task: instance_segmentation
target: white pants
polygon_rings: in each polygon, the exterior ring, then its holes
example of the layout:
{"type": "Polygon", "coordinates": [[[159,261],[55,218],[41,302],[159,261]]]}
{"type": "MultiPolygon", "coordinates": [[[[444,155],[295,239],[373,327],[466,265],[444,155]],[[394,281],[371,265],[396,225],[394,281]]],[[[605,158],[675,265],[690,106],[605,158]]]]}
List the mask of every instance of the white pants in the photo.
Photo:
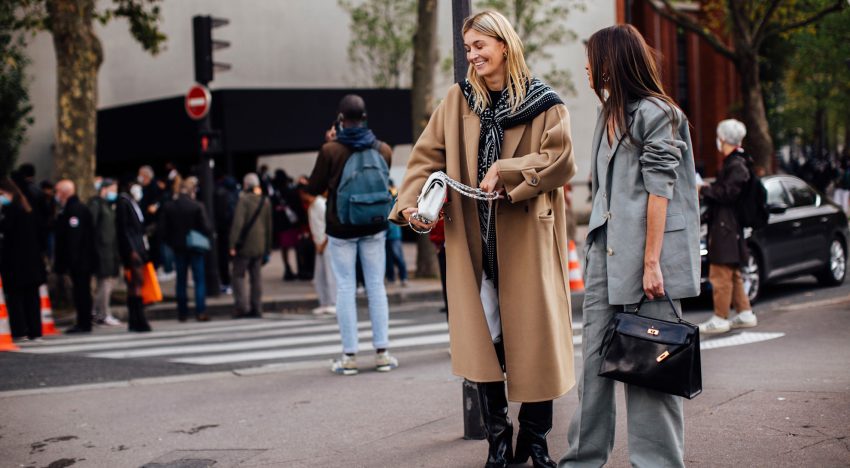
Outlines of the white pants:
{"type": "Polygon", "coordinates": [[[492,341],[496,343],[500,342],[502,333],[500,315],[498,292],[492,280],[486,278],[486,274],[482,274],[482,278],[480,296],[492,341]]]}
{"type": "Polygon", "coordinates": [[[336,285],[335,276],[332,269],[330,256],[326,250],[323,254],[316,253],[313,283],[317,293],[320,307],[336,306],[336,285]]]}
{"type": "Polygon", "coordinates": [[[93,305],[93,311],[92,315],[95,320],[103,320],[107,317],[111,316],[110,307],[110,303],[111,293],[114,287],[116,278],[112,277],[108,277],[104,278],[96,278],[96,287],[93,305]]]}

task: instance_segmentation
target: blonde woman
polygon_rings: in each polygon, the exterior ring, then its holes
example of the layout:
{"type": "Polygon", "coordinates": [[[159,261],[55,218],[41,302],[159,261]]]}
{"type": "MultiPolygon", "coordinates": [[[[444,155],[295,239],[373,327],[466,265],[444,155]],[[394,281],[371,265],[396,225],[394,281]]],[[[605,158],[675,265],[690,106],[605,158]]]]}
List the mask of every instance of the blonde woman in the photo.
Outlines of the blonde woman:
{"type": "Polygon", "coordinates": [[[552,426],[552,400],[566,393],[574,384],[571,319],[565,255],[567,243],[563,187],[575,172],[567,109],[555,92],[532,75],[524,60],[521,40],[503,14],[486,10],[467,19],[462,29],[469,67],[466,81],[450,88],[414,148],[391,220],[426,231],[434,227],[415,218],[418,194],[429,175],[438,170],[469,186],[502,193],[500,199],[492,202],[474,200],[451,190],[444,208],[449,314],[453,373],[478,383],[479,395],[489,446],[487,467],[500,467],[512,462],[521,463],[531,457],[535,467],[555,466],[548,454],[546,437],[552,426]],[[512,428],[503,381],[507,380],[507,398],[521,403],[516,451],[511,450],[512,428]]]}

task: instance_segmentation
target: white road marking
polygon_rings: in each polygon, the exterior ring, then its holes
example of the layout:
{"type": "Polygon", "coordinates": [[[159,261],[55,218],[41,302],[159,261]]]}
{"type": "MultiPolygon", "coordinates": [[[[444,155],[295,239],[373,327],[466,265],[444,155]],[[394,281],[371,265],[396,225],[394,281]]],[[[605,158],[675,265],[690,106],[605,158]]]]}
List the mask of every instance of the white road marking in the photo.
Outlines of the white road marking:
{"type": "MultiPolygon", "coordinates": [[[[339,342],[340,337],[338,332],[325,334],[243,341],[226,343],[212,343],[184,346],[168,346],[136,350],[107,352],[87,354],[88,357],[119,359],[173,355],[181,355],[205,353],[218,353],[230,351],[238,351],[306,345],[327,342],[339,342]]],[[[434,323],[430,324],[391,328],[391,336],[420,334],[438,332],[448,332],[448,326],[444,323],[434,323]]],[[[372,337],[371,330],[365,330],[358,333],[358,337],[367,339],[372,337]]]]}
{"type": "Polygon", "coordinates": [[[785,333],[753,332],[743,332],[739,334],[720,338],[711,339],[700,343],[700,350],[706,350],[750,344],[776,339],[785,336],[785,333]]]}
{"type": "MultiPolygon", "coordinates": [[[[334,323],[314,321],[311,325],[296,327],[279,325],[273,322],[266,322],[263,327],[254,326],[251,330],[240,329],[233,331],[229,329],[220,329],[213,333],[208,332],[199,334],[192,330],[184,330],[180,332],[183,336],[171,337],[164,337],[145,335],[138,339],[139,335],[124,335],[136,338],[131,340],[75,344],[65,344],[64,339],[49,343],[35,344],[21,348],[22,352],[37,354],[47,354],[68,353],[115,349],[138,348],[157,345],[173,345],[183,343],[245,339],[273,336],[281,336],[338,330],[338,324],[334,323]],[[266,328],[260,331],[256,328],[266,328]]],[[[390,325],[402,325],[415,322],[410,319],[390,320],[390,325]]],[[[358,321],[358,328],[370,326],[370,321],[358,321]]]]}
{"type": "MultiPolygon", "coordinates": [[[[318,346],[293,349],[259,351],[187,358],[171,359],[172,362],[206,365],[252,361],[326,355],[340,354],[341,345],[337,343],[332,345],[318,346]]],[[[449,342],[449,334],[440,334],[394,340],[390,341],[392,349],[438,344],[444,344],[449,342]]],[[[360,351],[374,350],[371,343],[365,343],[360,346],[360,351]]]]}

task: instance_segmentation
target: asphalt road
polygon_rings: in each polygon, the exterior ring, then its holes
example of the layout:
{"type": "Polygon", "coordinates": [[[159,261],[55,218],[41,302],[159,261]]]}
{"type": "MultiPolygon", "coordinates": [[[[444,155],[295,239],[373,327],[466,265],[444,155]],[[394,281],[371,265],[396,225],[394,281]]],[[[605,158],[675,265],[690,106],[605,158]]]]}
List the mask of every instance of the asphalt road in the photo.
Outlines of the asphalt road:
{"type": "MultiPolygon", "coordinates": [[[[130,336],[120,330],[100,330],[91,337],[59,337],[23,348],[25,352],[0,354],[0,458],[5,466],[209,466],[198,460],[217,461],[216,466],[480,466],[487,443],[462,440],[460,380],[451,376],[444,320],[437,303],[397,306],[391,314],[393,337],[402,367],[386,375],[366,370],[356,377],[338,377],[327,371],[327,360],[339,351],[334,319],[289,315],[258,321],[216,321],[209,323],[157,323],[154,335],[130,336]],[[196,460],[190,464],[174,464],[180,460],[196,460]]],[[[850,466],[850,309],[850,283],[836,288],[818,288],[812,280],[800,279],[769,288],[755,308],[761,322],[757,328],[704,340],[703,365],[704,393],[686,404],[686,462],[694,466],[850,466]]],[[[575,391],[556,401],[555,427],[549,438],[552,454],[561,455],[566,449],[566,427],[577,402],[575,391]]],[[[623,409],[620,410],[616,446],[609,466],[627,466],[623,409]]],[[[686,302],[686,319],[697,322],[710,315],[708,300],[686,302]]]]}

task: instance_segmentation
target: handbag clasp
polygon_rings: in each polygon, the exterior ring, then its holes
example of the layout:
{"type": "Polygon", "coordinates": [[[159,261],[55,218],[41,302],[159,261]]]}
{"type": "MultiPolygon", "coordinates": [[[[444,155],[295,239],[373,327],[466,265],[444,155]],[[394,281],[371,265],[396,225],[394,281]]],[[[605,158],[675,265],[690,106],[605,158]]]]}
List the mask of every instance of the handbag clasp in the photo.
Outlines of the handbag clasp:
{"type": "Polygon", "coordinates": [[[656,358],[656,361],[660,363],[662,361],[667,358],[670,354],[669,351],[664,351],[663,353],[656,358]]]}
{"type": "Polygon", "coordinates": [[[653,327],[650,327],[647,331],[647,333],[654,336],[658,336],[660,333],[661,332],[657,329],[653,327]]]}

